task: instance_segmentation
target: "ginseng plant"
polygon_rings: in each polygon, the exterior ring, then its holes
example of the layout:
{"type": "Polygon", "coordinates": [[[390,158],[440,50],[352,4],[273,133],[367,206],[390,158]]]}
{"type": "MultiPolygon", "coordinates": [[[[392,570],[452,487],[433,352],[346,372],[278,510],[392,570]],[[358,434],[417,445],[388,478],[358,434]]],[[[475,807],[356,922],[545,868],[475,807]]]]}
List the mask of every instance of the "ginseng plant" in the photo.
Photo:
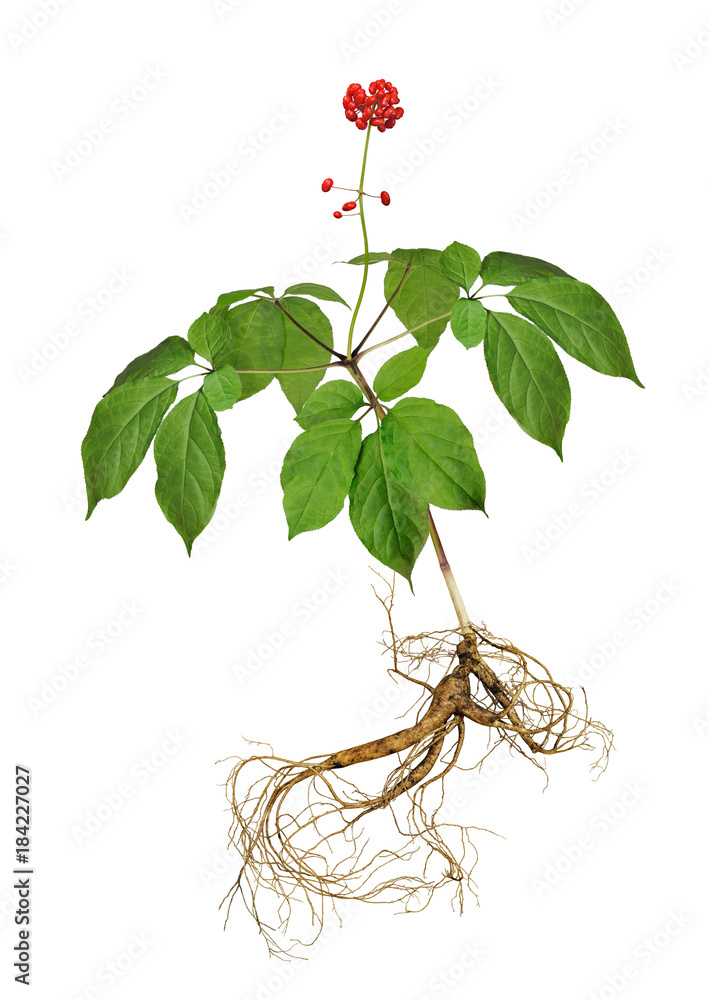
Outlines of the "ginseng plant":
{"type": "Polygon", "coordinates": [[[404,116],[396,87],[377,79],[366,90],[353,82],[343,100],[345,115],[365,136],[359,186],[340,190],[328,177],[321,189],[352,192],[334,217],[359,217],[365,252],[346,263],[362,268],[360,294],[336,348],[330,321],[313,299],[348,306],[336,291],[320,284],[300,283],[277,295],[273,285],[225,293],[190,326],[186,338],[171,336],[128,364],[96,407],[82,447],[90,516],[100,500],[118,495],[141,463],[154,439],[157,502],[189,550],[214,514],[226,465],[218,417],[277,381],[293,407],[300,432],[286,453],[281,478],[289,537],[325,527],[349,503],[349,518],[360,541],[381,564],[408,580],[424,546],[430,538],[458,620],[453,628],[398,639],[392,623],[393,586],[378,595],[389,621],[385,643],[393,659],[392,672],[418,694],[409,726],[359,745],[295,761],[270,753],[237,758],[225,785],[232,821],[229,838],[241,857],[238,877],[224,901],[228,909],[238,896],[254,916],[272,954],[287,955],[295,942],[289,924],[297,902],[307,907],[316,938],[327,910],[345,900],[399,902],[405,910],[426,907],[436,889],[447,886],[461,910],[477,855],[468,828],[439,818],[445,777],[462,765],[465,734],[486,734],[486,753],[500,741],[535,762],[574,748],[595,748],[602,768],[613,737],[603,725],[590,719],[584,694],[579,701],[537,659],[471,621],[436,528],[431,508],[484,511],[485,482],[471,435],[453,409],[440,402],[408,394],[422,378],[429,356],[447,330],[469,352],[481,344],[493,389],[522,430],[560,455],[570,408],[570,385],[554,345],[599,373],[639,382],[621,325],[607,302],[592,288],[546,260],[494,251],[482,259],[472,247],[456,241],[445,248],[370,252],[365,221],[365,198],[390,205],[390,194],[367,195],[363,187],[372,132],[387,133],[404,116]],[[385,263],[382,309],[368,330],[359,330],[357,321],[373,264],[385,263]],[[362,357],[396,343],[407,348],[384,361],[370,386],[361,369],[362,357]],[[377,341],[377,326],[390,310],[405,329],[377,341]],[[511,309],[498,312],[485,303],[504,298],[511,309]],[[370,785],[366,792],[353,783],[353,774],[370,785]],[[181,382],[189,393],[175,403],[181,382]]]}

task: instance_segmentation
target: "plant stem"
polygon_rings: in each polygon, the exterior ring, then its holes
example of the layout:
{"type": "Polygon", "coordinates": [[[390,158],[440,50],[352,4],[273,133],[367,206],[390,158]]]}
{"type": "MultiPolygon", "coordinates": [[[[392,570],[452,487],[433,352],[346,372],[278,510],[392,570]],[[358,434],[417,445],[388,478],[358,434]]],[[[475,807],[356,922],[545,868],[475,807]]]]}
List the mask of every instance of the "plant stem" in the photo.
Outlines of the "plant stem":
{"type": "Polygon", "coordinates": [[[335,367],[343,367],[343,362],[338,361],[325,364],[307,367],[283,369],[284,368],[274,369],[233,369],[239,374],[285,374],[302,373],[314,371],[320,371],[335,367]]]}
{"type": "Polygon", "coordinates": [[[436,526],[429,508],[429,527],[430,533],[441,571],[443,575],[462,631],[464,635],[472,634],[471,622],[446,555],[436,526]]]}
{"type": "Polygon", "coordinates": [[[401,333],[370,347],[358,354],[358,358],[364,356],[370,352],[396,341],[430,324],[442,319],[446,319],[450,317],[452,311],[448,311],[447,313],[434,317],[428,319],[401,333]]]}
{"type": "Polygon", "coordinates": [[[361,306],[368,277],[369,263],[369,249],[362,197],[369,142],[372,129],[370,125],[366,130],[366,138],[359,186],[360,216],[364,242],[364,253],[365,259],[362,283],[358,299],[352,317],[348,334],[347,353],[349,359],[352,355],[352,346],[355,324],[361,306]]]}
{"type": "Polygon", "coordinates": [[[345,356],[333,348],[329,347],[304,327],[292,316],[287,311],[281,304],[279,299],[275,298],[272,300],[281,313],[285,316],[299,329],[318,345],[330,354],[344,360],[345,356]]]}
{"type": "MultiPolygon", "coordinates": [[[[442,573],[458,619],[461,630],[464,636],[474,635],[470,619],[449,562],[444,550],[439,533],[429,507],[428,515],[429,531],[442,573]]],[[[362,391],[370,406],[374,410],[379,423],[386,415],[385,410],[360,370],[357,364],[355,360],[345,365],[356,383],[362,391]]]]}
{"type": "Polygon", "coordinates": [[[390,306],[392,302],[401,289],[411,269],[411,261],[407,264],[401,279],[390,297],[370,328],[357,346],[354,351],[354,356],[358,356],[366,342],[390,306]]]}

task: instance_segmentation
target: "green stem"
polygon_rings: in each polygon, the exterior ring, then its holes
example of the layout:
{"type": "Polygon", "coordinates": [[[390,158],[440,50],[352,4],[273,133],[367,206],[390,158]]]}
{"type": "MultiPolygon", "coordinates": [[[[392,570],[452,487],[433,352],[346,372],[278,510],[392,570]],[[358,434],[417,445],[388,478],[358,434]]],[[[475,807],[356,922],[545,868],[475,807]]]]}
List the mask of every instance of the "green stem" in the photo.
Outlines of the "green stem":
{"type": "Polygon", "coordinates": [[[326,364],[314,366],[298,368],[278,369],[233,369],[239,374],[287,374],[300,373],[325,370],[334,367],[343,367],[342,362],[339,361],[326,364]]]}
{"type": "Polygon", "coordinates": [[[389,308],[394,299],[401,289],[411,269],[411,259],[407,264],[401,279],[378,316],[358,345],[355,349],[354,356],[359,356],[364,345],[371,335],[389,308]]]}
{"type": "Polygon", "coordinates": [[[378,349],[384,346],[394,342],[420,329],[440,320],[449,318],[451,314],[451,310],[446,313],[428,319],[416,325],[401,333],[368,348],[357,355],[358,357],[362,357],[370,352],[378,349]]]}
{"type": "Polygon", "coordinates": [[[369,249],[363,203],[363,188],[371,130],[371,125],[366,130],[366,138],[363,157],[359,188],[360,215],[364,244],[364,250],[365,262],[361,288],[355,308],[353,312],[348,335],[347,352],[347,358],[352,358],[352,346],[355,324],[362,302],[368,277],[369,263],[369,249]]]}

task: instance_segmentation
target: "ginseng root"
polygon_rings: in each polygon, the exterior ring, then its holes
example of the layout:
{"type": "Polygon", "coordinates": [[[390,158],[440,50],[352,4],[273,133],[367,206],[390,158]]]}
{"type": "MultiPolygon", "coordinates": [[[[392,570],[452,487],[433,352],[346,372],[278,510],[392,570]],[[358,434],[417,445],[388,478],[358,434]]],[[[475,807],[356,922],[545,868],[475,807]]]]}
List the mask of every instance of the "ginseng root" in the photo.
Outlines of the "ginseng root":
{"type": "MultiPolygon", "coordinates": [[[[386,645],[395,662],[391,672],[420,687],[421,701],[415,723],[395,733],[330,754],[294,762],[271,754],[238,759],[225,785],[232,815],[230,842],[242,856],[239,875],[225,898],[227,918],[234,899],[239,895],[256,921],[272,955],[289,956],[297,945],[311,944],[317,938],[330,908],[337,912],[337,901],[396,902],[406,911],[425,909],[437,889],[449,886],[452,904],[462,912],[466,890],[477,899],[471,873],[478,858],[470,833],[481,828],[439,821],[445,778],[458,766],[468,726],[474,723],[488,733],[488,746],[478,767],[499,741],[534,761],[575,748],[598,749],[599,755],[592,767],[603,769],[613,740],[608,729],[588,717],[586,702],[582,713],[575,711],[572,691],[554,681],[544,665],[505,640],[496,639],[485,628],[472,626],[463,634],[453,631],[397,639],[391,627],[386,645]],[[392,757],[398,763],[380,780],[374,793],[363,793],[348,777],[355,764],[364,776],[392,757]],[[298,904],[306,904],[313,930],[306,941],[289,936],[289,925],[298,904]],[[430,683],[431,669],[447,662],[445,673],[436,684],[430,683]],[[427,678],[412,676],[426,664],[427,678]]],[[[382,601],[391,623],[392,593],[382,601]]]]}

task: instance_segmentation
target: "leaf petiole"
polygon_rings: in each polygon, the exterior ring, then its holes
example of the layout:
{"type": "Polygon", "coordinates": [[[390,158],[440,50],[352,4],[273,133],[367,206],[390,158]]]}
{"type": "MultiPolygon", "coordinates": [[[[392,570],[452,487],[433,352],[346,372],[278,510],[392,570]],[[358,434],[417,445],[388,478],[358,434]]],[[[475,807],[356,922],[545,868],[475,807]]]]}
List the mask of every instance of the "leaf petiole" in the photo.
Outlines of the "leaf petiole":
{"type": "Polygon", "coordinates": [[[413,258],[413,253],[407,264],[401,279],[394,291],[385,304],[380,313],[355,350],[353,355],[359,356],[362,348],[390,306],[392,302],[401,289],[407,277],[411,270],[411,262],[413,258]]]}
{"type": "MultiPolygon", "coordinates": [[[[345,360],[345,355],[328,346],[299,323],[294,317],[290,315],[277,298],[273,298],[272,300],[281,313],[287,317],[292,323],[323,349],[332,355],[334,355],[342,360],[345,360]]],[[[314,369],[292,369],[291,371],[299,371],[315,370],[314,369]]]]}
{"type": "Polygon", "coordinates": [[[357,355],[358,358],[362,357],[371,352],[391,343],[395,342],[404,337],[414,332],[440,320],[450,318],[451,310],[438,316],[430,318],[393,337],[379,343],[368,348],[357,355]]]}

